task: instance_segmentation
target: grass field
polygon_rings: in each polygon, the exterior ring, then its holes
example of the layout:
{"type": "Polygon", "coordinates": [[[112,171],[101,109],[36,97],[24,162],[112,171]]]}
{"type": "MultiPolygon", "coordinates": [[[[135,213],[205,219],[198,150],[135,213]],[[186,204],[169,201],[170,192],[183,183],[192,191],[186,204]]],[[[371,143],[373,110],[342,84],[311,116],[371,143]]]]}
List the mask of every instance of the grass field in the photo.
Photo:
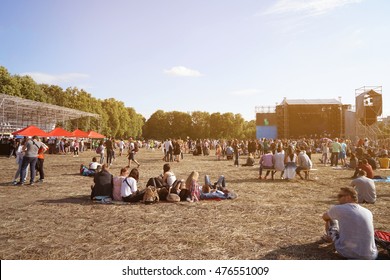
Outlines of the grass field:
{"type": "MultiPolygon", "coordinates": [[[[170,259],[174,260],[207,259],[224,260],[281,259],[298,260],[321,259],[340,259],[331,246],[320,241],[324,228],[321,216],[332,205],[337,203],[336,196],[340,187],[349,185],[353,171],[347,170],[337,170],[319,165],[319,155],[312,155],[316,170],[308,181],[258,180],[258,167],[233,167],[233,161],[216,161],[214,156],[199,156],[185,155],[183,161],[170,164],[178,179],[186,179],[192,170],[198,170],[201,178],[208,173],[214,181],[222,174],[226,177],[228,188],[239,194],[236,200],[169,203],[163,202],[154,205],[134,204],[100,204],[91,202],[89,198],[92,179],[78,175],[80,163],[88,164],[96,153],[88,151],[77,157],[70,155],[47,155],[45,161],[45,182],[34,186],[13,186],[11,182],[17,167],[14,159],[1,157],[0,196],[1,221],[0,226],[0,259],[78,259],[118,260],[123,259],[170,259]]],[[[390,231],[390,185],[377,182],[377,204],[364,206],[373,211],[375,228],[390,231]]],[[[139,185],[143,188],[149,178],[161,174],[163,164],[161,151],[149,151],[141,149],[136,158],[141,164],[139,185]]],[[[120,168],[127,165],[127,159],[123,156],[117,158],[109,171],[118,176],[120,168]]],[[[390,171],[377,171],[377,175],[390,176],[390,171]]],[[[241,163],[246,162],[243,156],[241,163]]]]}

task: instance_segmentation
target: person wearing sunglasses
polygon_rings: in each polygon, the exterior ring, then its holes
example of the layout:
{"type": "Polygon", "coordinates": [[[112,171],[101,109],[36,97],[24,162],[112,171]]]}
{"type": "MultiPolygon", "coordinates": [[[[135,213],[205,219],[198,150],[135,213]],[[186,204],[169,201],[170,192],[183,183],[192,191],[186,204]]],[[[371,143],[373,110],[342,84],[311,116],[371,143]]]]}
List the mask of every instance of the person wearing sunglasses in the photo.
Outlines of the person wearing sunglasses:
{"type": "Polygon", "coordinates": [[[373,216],[370,210],[363,207],[357,203],[357,192],[351,187],[342,187],[337,197],[340,204],[331,207],[328,211],[324,213],[322,217],[325,222],[325,227],[326,233],[323,237],[323,240],[329,242],[333,242],[336,250],[339,254],[348,259],[362,259],[371,260],[377,258],[378,253],[374,238],[374,233],[373,216]]]}

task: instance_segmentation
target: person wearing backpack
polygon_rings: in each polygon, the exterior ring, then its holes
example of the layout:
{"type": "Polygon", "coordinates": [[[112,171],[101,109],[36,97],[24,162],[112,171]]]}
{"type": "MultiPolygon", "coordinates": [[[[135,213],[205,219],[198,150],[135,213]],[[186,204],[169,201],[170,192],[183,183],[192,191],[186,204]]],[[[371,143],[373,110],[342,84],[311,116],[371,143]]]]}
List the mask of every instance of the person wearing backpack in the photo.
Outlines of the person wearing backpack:
{"type": "Polygon", "coordinates": [[[138,143],[133,141],[132,138],[130,138],[129,143],[128,164],[129,169],[131,167],[131,163],[132,161],[137,164],[137,168],[141,167],[140,166],[140,164],[135,158],[135,156],[139,149],[138,147],[138,143]]]}

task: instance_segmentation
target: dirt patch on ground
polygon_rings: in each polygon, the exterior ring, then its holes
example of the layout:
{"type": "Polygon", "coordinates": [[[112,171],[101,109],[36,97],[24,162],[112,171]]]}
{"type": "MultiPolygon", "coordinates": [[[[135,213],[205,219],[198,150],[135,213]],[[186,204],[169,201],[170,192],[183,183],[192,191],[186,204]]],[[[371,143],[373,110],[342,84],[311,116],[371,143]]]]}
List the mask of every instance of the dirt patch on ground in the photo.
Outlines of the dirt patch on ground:
{"type": "MultiPolygon", "coordinates": [[[[316,170],[308,181],[258,180],[258,167],[233,167],[233,161],[217,161],[214,156],[199,156],[185,155],[183,161],[170,163],[178,179],[186,179],[192,170],[197,170],[202,178],[208,173],[214,182],[222,173],[226,177],[228,188],[239,194],[236,200],[166,203],[162,202],[154,205],[134,204],[119,205],[92,203],[89,198],[92,179],[78,175],[80,163],[87,164],[96,153],[88,151],[77,157],[70,155],[47,155],[45,161],[46,178],[44,183],[31,186],[13,186],[11,183],[17,167],[13,158],[0,157],[2,168],[0,182],[1,215],[0,232],[0,259],[149,259],[153,260],[164,259],[217,259],[288,259],[292,260],[327,259],[340,259],[331,246],[320,241],[323,230],[322,214],[332,205],[336,203],[336,195],[340,187],[349,185],[353,172],[349,170],[337,170],[317,164],[319,155],[312,155],[316,170]]],[[[378,200],[375,205],[364,205],[373,212],[376,229],[390,231],[390,185],[385,183],[377,183],[378,200]]],[[[140,186],[144,187],[148,178],[162,174],[162,151],[149,151],[142,149],[136,156],[140,164],[140,186]]],[[[123,156],[117,158],[109,171],[118,176],[120,168],[127,165],[127,159],[123,156]]],[[[377,175],[390,176],[390,171],[381,171],[377,175]]]]}

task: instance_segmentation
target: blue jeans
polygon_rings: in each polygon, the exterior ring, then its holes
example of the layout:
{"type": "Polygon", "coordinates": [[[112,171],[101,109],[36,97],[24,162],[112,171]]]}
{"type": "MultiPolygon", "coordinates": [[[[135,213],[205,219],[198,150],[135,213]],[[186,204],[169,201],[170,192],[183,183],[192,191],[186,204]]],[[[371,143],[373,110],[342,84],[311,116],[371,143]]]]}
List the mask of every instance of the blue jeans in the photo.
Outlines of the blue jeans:
{"type": "Polygon", "coordinates": [[[216,183],[214,183],[214,186],[211,182],[209,175],[205,175],[205,185],[209,185],[211,187],[216,187],[221,186],[219,187],[225,188],[226,184],[225,186],[225,179],[224,175],[221,175],[216,183]]]}
{"type": "Polygon", "coordinates": [[[24,178],[26,177],[27,167],[30,166],[30,183],[33,183],[35,178],[36,169],[37,157],[28,157],[24,156],[21,168],[21,173],[20,182],[23,183],[24,183],[24,178]]]}
{"type": "Polygon", "coordinates": [[[210,199],[214,198],[227,199],[227,194],[226,196],[223,192],[219,191],[214,191],[216,192],[205,193],[201,193],[201,194],[200,198],[203,199],[210,199]]]}

